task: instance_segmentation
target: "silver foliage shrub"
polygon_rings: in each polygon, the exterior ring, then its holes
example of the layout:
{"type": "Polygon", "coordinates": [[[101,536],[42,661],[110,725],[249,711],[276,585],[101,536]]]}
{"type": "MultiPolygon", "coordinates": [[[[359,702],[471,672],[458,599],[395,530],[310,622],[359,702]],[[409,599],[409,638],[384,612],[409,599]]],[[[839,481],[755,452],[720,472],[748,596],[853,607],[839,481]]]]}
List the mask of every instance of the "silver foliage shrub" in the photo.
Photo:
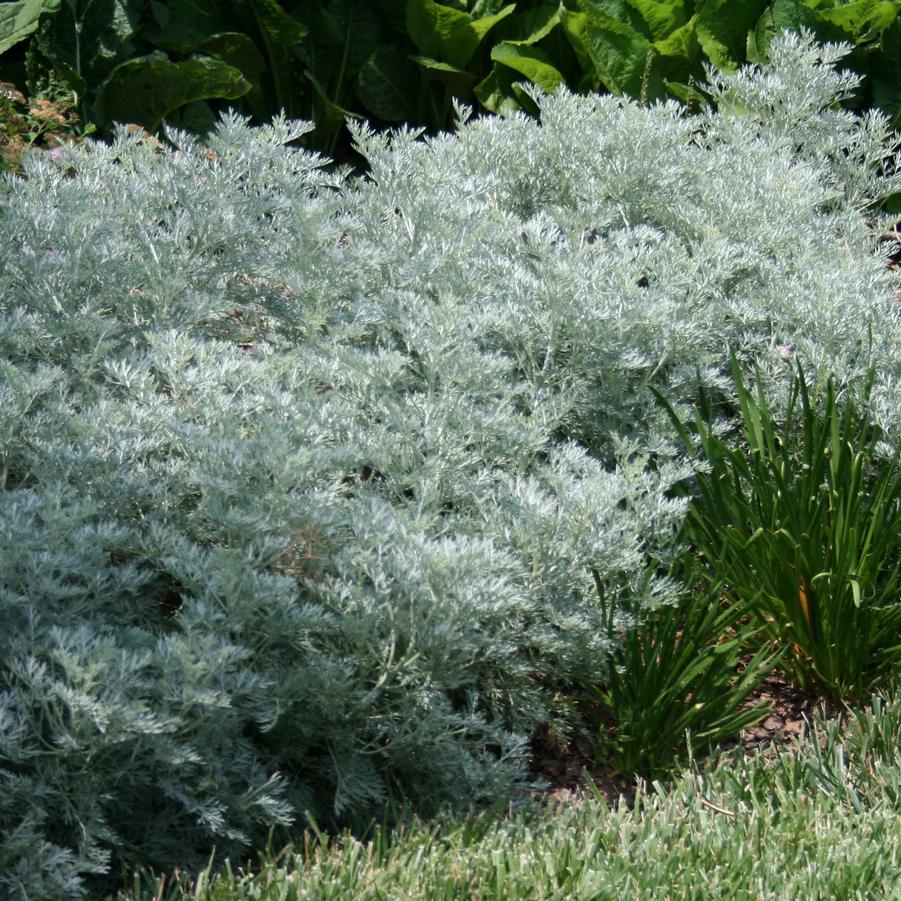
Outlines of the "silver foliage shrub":
{"type": "Polygon", "coordinates": [[[647,386],[661,387],[676,404],[691,402],[699,378],[723,386],[729,351],[761,363],[776,390],[785,367],[777,348],[791,344],[810,370],[851,378],[876,364],[881,422],[898,435],[901,332],[895,278],[878,247],[869,206],[897,185],[882,117],[855,118],[833,104],[853,83],[830,68],[838,53],[787,36],[766,71],[711,76],[720,111],[687,116],[675,104],[646,108],[611,97],[540,96],[541,118],[462,120],[456,134],[423,141],[404,131],[389,139],[358,128],[358,142],[372,169],[365,179],[325,171],[320,158],[283,146],[304,129],[281,121],[259,130],[227,117],[204,147],[180,134],[172,152],[122,130],[116,142],[28,160],[24,177],[6,179],[0,199],[0,893],[77,898],[101,875],[132,865],[185,866],[262,841],[273,824],[364,823],[391,799],[429,808],[496,798],[525,774],[528,735],[566,712],[559,700],[575,673],[603,678],[606,650],[592,602],[591,565],[601,571],[614,599],[629,591],[646,607],[673,601],[677,587],[646,575],[648,560],[671,556],[682,509],[666,491],[685,471],[647,386]]]}

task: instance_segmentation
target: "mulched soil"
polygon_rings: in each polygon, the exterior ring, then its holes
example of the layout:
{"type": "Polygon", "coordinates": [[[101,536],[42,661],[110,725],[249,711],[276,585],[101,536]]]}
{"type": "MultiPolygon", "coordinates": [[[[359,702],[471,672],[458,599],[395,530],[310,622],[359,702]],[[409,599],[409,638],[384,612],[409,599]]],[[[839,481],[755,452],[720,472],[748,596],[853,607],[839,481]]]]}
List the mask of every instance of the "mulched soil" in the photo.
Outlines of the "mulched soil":
{"type": "MultiPolygon", "coordinates": [[[[810,739],[810,723],[820,719],[839,719],[843,726],[847,721],[847,708],[808,692],[801,691],[785,679],[777,669],[764,680],[747,702],[749,706],[760,701],[765,701],[772,711],[758,724],[747,728],[734,738],[720,746],[724,751],[741,747],[749,757],[759,752],[765,756],[773,756],[791,749],[796,742],[810,739]]],[[[629,807],[633,807],[637,788],[636,780],[618,772],[608,764],[594,761],[590,740],[577,734],[563,751],[546,737],[540,737],[535,741],[534,778],[548,784],[544,792],[548,801],[567,802],[587,793],[590,783],[592,792],[602,792],[611,808],[623,802],[629,807]]]]}
{"type": "Polygon", "coordinates": [[[768,754],[777,753],[793,740],[809,737],[809,723],[816,718],[838,719],[844,724],[847,720],[847,708],[811,693],[802,691],[784,679],[780,672],[776,671],[764,680],[754,696],[754,701],[763,700],[771,706],[772,712],[758,725],[749,727],[741,732],[740,736],[723,747],[734,747],[741,744],[749,755],[758,750],[768,754]]]}

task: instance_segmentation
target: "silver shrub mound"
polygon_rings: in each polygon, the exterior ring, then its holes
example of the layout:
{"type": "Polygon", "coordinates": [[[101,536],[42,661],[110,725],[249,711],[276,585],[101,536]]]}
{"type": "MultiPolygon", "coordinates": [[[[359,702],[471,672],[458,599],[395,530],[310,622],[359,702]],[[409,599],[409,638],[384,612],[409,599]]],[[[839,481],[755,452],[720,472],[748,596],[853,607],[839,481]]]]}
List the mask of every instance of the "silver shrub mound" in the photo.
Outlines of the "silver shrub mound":
{"type": "Polygon", "coordinates": [[[282,121],[258,130],[227,117],[204,145],[177,133],[171,151],[123,130],[116,141],[34,158],[0,189],[0,895],[75,897],[128,866],[185,867],[262,842],[273,825],[302,828],[307,810],[322,824],[363,826],[390,801],[428,810],[497,799],[526,774],[528,738],[541,723],[567,727],[566,689],[576,675],[603,679],[608,651],[593,601],[592,566],[629,610],[673,601],[678,586],[642,576],[650,562],[670,558],[683,507],[666,493],[688,470],[647,387],[657,386],[678,408],[694,399],[699,379],[726,388],[729,352],[760,362],[776,397],[786,379],[785,347],[817,377],[831,370],[847,381],[876,364],[880,422],[898,436],[901,321],[871,202],[897,187],[884,118],[856,118],[833,105],[854,83],[830,67],[840,52],[787,36],[765,71],[710,76],[717,111],[688,116],[674,103],[646,108],[614,97],[540,96],[541,118],[461,120],[456,134],[427,139],[356,131],[370,174],[327,173],[319,157],[284,146],[306,129],[282,121]]]}

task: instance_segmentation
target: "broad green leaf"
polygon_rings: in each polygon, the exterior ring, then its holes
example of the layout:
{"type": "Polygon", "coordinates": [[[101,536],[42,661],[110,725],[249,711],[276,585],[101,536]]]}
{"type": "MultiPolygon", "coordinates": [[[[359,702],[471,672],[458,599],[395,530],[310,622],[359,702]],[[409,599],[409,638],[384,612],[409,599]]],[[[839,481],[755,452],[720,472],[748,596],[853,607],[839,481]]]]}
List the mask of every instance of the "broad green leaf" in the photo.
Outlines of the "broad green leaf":
{"type": "Polygon", "coordinates": [[[215,34],[242,30],[239,17],[231,15],[229,4],[215,4],[198,2],[194,0],[167,0],[167,2],[155,2],[151,4],[152,16],[142,29],[141,36],[158,48],[175,53],[189,53],[194,51],[198,44],[215,34]]]}
{"type": "Polygon", "coordinates": [[[170,15],[168,5],[160,0],[150,0],[149,5],[153,22],[149,24],[151,28],[154,24],[160,27],[165,27],[168,23],[170,19],[170,15]]]}
{"type": "Polygon", "coordinates": [[[776,0],[763,12],[753,29],[749,30],[746,39],[746,56],[749,62],[764,62],[768,57],[769,44],[775,35],[784,30],[798,30],[803,27],[815,28],[814,11],[810,5],[798,0],[776,0]]]}
{"type": "Polygon", "coordinates": [[[656,98],[666,96],[668,82],[683,83],[702,74],[700,63],[701,51],[696,30],[697,16],[692,18],[662,41],[655,41],[652,45],[656,54],[652,63],[651,84],[654,93],[649,92],[649,96],[656,98]]]}
{"type": "Polygon", "coordinates": [[[641,95],[644,76],[654,51],[648,39],[626,24],[597,13],[585,13],[583,17],[564,15],[564,23],[577,55],[585,54],[590,65],[603,85],[610,91],[617,94],[641,95]]]}
{"type": "Polygon", "coordinates": [[[501,43],[492,48],[491,55],[492,60],[519,73],[548,93],[555,91],[565,80],[562,74],[555,68],[551,59],[547,54],[538,48],[513,44],[501,43]]]}
{"type": "Polygon", "coordinates": [[[459,69],[449,63],[444,63],[439,59],[414,54],[409,58],[424,69],[434,78],[446,83],[451,82],[475,81],[477,76],[465,69],[459,69]]]}
{"type": "Polygon", "coordinates": [[[30,35],[37,29],[40,17],[46,12],[51,14],[59,9],[60,0],[21,0],[21,2],[3,3],[0,7],[0,54],[4,52],[30,35]]]}
{"type": "Polygon", "coordinates": [[[649,38],[651,37],[651,31],[641,14],[630,0],[577,0],[578,7],[590,17],[599,15],[629,25],[637,32],[649,38]]]}
{"type": "Polygon", "coordinates": [[[536,7],[519,11],[510,16],[500,25],[498,29],[505,43],[532,45],[547,37],[560,22],[561,18],[561,9],[559,5],[542,4],[536,7]]]}
{"type": "Polygon", "coordinates": [[[514,82],[511,86],[511,91],[523,110],[536,118],[540,115],[540,109],[534,99],[530,96],[526,90],[527,86],[521,82],[514,82]]]}
{"type": "Polygon", "coordinates": [[[588,41],[586,33],[588,18],[586,13],[574,13],[562,7],[561,12],[561,23],[564,32],[573,50],[580,68],[585,72],[594,71],[588,47],[588,41]]]}
{"type": "Polygon", "coordinates": [[[466,94],[478,78],[474,73],[428,57],[418,55],[414,55],[409,58],[427,72],[427,76],[449,86],[450,89],[461,94],[466,94]]]}
{"type": "Polygon", "coordinates": [[[377,47],[360,69],[357,77],[356,92],[358,98],[370,113],[386,121],[399,122],[414,118],[416,113],[416,99],[420,78],[417,68],[397,46],[385,44],[377,47]]]}
{"type": "Polygon", "coordinates": [[[266,70],[266,62],[254,42],[245,34],[234,32],[224,32],[210,36],[192,49],[212,56],[237,68],[251,81],[259,79],[266,70]]]}
{"type": "Polygon", "coordinates": [[[472,21],[472,26],[480,42],[495,25],[514,13],[516,9],[516,3],[514,2],[503,7],[495,13],[474,18],[472,21]]]}
{"type": "Polygon", "coordinates": [[[736,68],[746,50],[748,33],[755,27],[766,6],[766,0],[699,0],[696,6],[698,16],[697,35],[702,48],[712,63],[719,68],[728,71],[736,68]]]}
{"type": "Polygon", "coordinates": [[[141,26],[143,0],[96,0],[92,3],[74,5],[68,2],[61,6],[55,15],[43,17],[35,34],[36,43],[41,52],[53,65],[58,73],[80,95],[94,92],[101,85],[116,66],[134,58],[138,53],[137,34],[141,26]]]}
{"type": "Polygon", "coordinates": [[[687,104],[694,104],[703,107],[709,102],[709,97],[700,91],[690,83],[689,84],[666,81],[664,83],[668,93],[687,104]]]}
{"type": "Polygon", "coordinates": [[[746,60],[751,63],[762,63],[767,59],[769,43],[776,30],[774,23],[772,6],[762,14],[754,28],[748,32],[746,40],[746,60]]]}
{"type": "Polygon", "coordinates": [[[251,85],[251,89],[244,98],[257,118],[265,122],[270,114],[263,85],[263,79],[267,69],[265,60],[254,42],[245,34],[234,32],[226,32],[210,36],[193,49],[213,57],[239,70],[251,85]]]}
{"type": "Polygon", "coordinates": [[[407,0],[407,29],[410,37],[422,55],[447,62],[460,68],[466,67],[482,40],[492,27],[514,12],[515,4],[508,5],[495,14],[474,19],[466,13],[437,3],[432,0],[407,0]]]}
{"type": "Polygon", "coordinates": [[[518,100],[513,96],[512,87],[514,82],[518,77],[517,73],[506,67],[495,64],[487,77],[474,88],[474,93],[482,107],[491,112],[500,115],[509,115],[522,109],[518,100]]]}
{"type": "Polygon", "coordinates": [[[699,48],[696,31],[697,16],[693,16],[690,20],[669,34],[666,38],[653,42],[653,46],[659,55],[666,57],[678,57],[693,62],[697,56],[699,48]]]}
{"type": "Polygon", "coordinates": [[[375,0],[375,4],[379,9],[390,28],[402,34],[406,34],[406,0],[375,0]]]}
{"type": "Polygon", "coordinates": [[[685,0],[629,0],[630,4],[639,12],[647,26],[653,41],[661,41],[686,24],[691,16],[685,0]]]}
{"type": "Polygon", "coordinates": [[[155,130],[169,113],[189,103],[209,99],[236,99],[247,93],[251,86],[240,71],[218,60],[208,57],[196,57],[180,62],[172,62],[161,52],[157,51],[149,55],[126,62],[115,68],[100,88],[94,110],[95,117],[104,125],[115,121],[137,123],[151,131],[155,130]]]}
{"type": "MultiPolygon", "coordinates": [[[[901,218],[901,192],[896,192],[884,198],[880,203],[880,209],[891,215],[899,215],[901,218]]],[[[896,119],[896,126],[901,120],[901,114],[896,119]]]]}
{"type": "Polygon", "coordinates": [[[898,4],[884,0],[860,0],[855,2],[838,5],[833,8],[820,8],[810,11],[813,23],[818,33],[832,40],[845,40],[855,45],[879,35],[892,25],[898,13],[898,4]]]}
{"type": "Polygon", "coordinates": [[[811,18],[814,4],[800,0],[774,0],[762,18],[768,13],[770,16],[773,28],[777,31],[788,29],[798,29],[803,26],[810,26],[812,22],[811,18]]]}
{"type": "Polygon", "coordinates": [[[359,116],[335,103],[328,95],[313,73],[308,71],[304,73],[306,78],[313,86],[316,103],[314,119],[316,123],[315,133],[320,142],[324,142],[333,137],[349,117],[359,118],[359,116]]]}
{"type": "Polygon", "coordinates": [[[196,101],[179,108],[165,116],[168,125],[200,135],[206,135],[214,129],[217,119],[216,115],[208,103],[204,101],[196,101]]]}
{"type": "Polygon", "coordinates": [[[412,55],[408,58],[422,67],[434,72],[458,75],[471,75],[468,71],[448,63],[425,56],[419,55],[412,55]]]}

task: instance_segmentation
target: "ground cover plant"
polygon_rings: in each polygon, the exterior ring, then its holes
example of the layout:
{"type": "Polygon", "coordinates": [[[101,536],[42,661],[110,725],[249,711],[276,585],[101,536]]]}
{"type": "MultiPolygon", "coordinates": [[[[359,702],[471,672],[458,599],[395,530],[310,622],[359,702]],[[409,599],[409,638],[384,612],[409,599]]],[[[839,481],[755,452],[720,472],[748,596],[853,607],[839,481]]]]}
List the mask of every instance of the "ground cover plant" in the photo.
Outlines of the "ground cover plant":
{"type": "Polygon", "coordinates": [[[842,52],[791,36],[773,45],[767,69],[712,76],[710,95],[730,102],[691,116],[674,103],[647,107],[610,96],[533,95],[541,118],[461,118],[456,132],[421,141],[408,129],[387,138],[362,125],[354,129],[369,174],[360,180],[289,144],[305,127],[280,121],[258,130],[229,115],[204,144],[180,132],[169,150],[139,131],[49,156],[31,155],[0,187],[0,616],[0,890],[33,898],[97,894],[128,867],[203,867],[213,851],[234,857],[303,828],[307,815],[325,830],[365,827],[400,806],[420,812],[496,802],[528,780],[529,738],[542,726],[564,737],[574,728],[574,685],[605,684],[615,643],[655,610],[682,601],[687,587],[666,573],[684,551],[679,539],[686,503],[675,490],[692,471],[653,386],[684,422],[704,390],[730,392],[729,349],[749,374],[755,361],[774,410],[786,409],[791,373],[782,357],[790,344],[814,387],[834,372],[844,385],[872,374],[872,420],[892,448],[900,438],[901,320],[874,202],[897,187],[887,120],[837,108],[856,82],[832,68],[842,52]]]}
{"type": "Polygon", "coordinates": [[[621,897],[784,899],[803,897],[895,898],[901,869],[899,810],[901,803],[901,710],[896,697],[874,697],[843,727],[813,718],[814,739],[795,749],[749,759],[726,754],[707,767],[690,769],[670,784],[644,783],[632,809],[623,804],[611,808],[603,798],[566,798],[537,807],[531,806],[502,818],[493,815],[409,826],[395,837],[382,833],[369,843],[347,835],[319,840],[311,832],[278,855],[272,853],[260,866],[210,879],[170,881],[141,876],[119,901],[262,901],[270,899],[448,899],[546,898],[591,899],[621,897]]]}

